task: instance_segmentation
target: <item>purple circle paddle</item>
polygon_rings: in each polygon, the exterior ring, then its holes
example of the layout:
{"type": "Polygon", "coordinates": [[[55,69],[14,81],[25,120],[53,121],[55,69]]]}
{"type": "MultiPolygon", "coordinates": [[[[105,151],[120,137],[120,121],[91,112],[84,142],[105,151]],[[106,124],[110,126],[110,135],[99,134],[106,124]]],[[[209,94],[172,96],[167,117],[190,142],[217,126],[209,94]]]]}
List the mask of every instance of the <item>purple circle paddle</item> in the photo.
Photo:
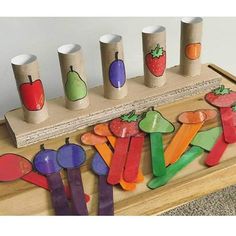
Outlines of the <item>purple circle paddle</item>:
{"type": "Polygon", "coordinates": [[[107,177],[109,170],[108,166],[106,164],[103,159],[97,151],[93,157],[91,166],[94,173],[98,175],[99,177],[99,181],[98,185],[99,191],[99,200],[98,215],[114,215],[114,210],[113,191],[113,186],[107,183],[107,177]]]}
{"type": "Polygon", "coordinates": [[[34,165],[35,167],[39,172],[47,177],[47,179],[51,194],[52,202],[56,215],[71,215],[71,211],[69,205],[64,188],[64,186],[61,178],[60,171],[63,168],[57,164],[57,153],[55,150],[49,149],[45,149],[43,144],[40,148],[41,150],[35,155],[34,160],[34,165]]]}
{"type": "Polygon", "coordinates": [[[84,196],[84,191],[82,179],[81,177],[80,166],[85,162],[86,158],[86,154],[83,148],[79,145],[71,143],[69,143],[69,138],[66,138],[65,143],[66,144],[62,146],[58,149],[57,156],[57,161],[59,165],[67,170],[68,182],[71,190],[72,208],[73,214],[78,215],[88,215],[88,211],[86,203],[84,196]]]}

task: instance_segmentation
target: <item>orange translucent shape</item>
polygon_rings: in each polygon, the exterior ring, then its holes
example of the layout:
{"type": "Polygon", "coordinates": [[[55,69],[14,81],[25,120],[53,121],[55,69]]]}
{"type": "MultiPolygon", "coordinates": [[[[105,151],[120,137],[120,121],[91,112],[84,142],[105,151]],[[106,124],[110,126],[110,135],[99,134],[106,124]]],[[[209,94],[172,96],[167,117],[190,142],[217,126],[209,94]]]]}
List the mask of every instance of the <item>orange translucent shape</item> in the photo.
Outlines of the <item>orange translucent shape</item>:
{"type": "Polygon", "coordinates": [[[103,124],[99,124],[94,127],[94,130],[95,134],[102,136],[110,136],[114,135],[110,132],[109,125],[108,123],[101,123],[103,124]]]}
{"type": "Polygon", "coordinates": [[[89,133],[84,133],[81,137],[81,142],[86,145],[91,145],[102,144],[106,142],[107,142],[107,141],[106,137],[99,136],[91,132],[87,132],[89,133]]]}
{"type": "Polygon", "coordinates": [[[204,121],[201,123],[189,124],[185,124],[181,125],[181,126],[173,138],[170,143],[167,147],[164,153],[165,161],[166,166],[175,162],[176,162],[187,149],[192,140],[200,129],[204,123],[204,121]]]}
{"type": "Polygon", "coordinates": [[[207,119],[207,115],[205,113],[198,110],[196,111],[187,111],[180,114],[178,118],[179,121],[184,124],[193,124],[200,123],[206,120],[207,119]]]}

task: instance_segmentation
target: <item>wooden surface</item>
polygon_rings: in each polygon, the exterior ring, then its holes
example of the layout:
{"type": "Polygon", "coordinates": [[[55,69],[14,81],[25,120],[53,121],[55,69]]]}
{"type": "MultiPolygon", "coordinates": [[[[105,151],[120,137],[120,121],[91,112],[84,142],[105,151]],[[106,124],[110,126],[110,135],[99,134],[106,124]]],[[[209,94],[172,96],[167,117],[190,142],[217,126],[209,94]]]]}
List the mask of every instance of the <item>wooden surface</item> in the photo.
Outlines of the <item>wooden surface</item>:
{"type": "Polygon", "coordinates": [[[18,147],[26,146],[45,140],[67,134],[91,125],[109,120],[131,111],[132,110],[141,111],[151,106],[165,104],[210,90],[219,86],[221,78],[221,76],[205,64],[202,67],[201,75],[193,77],[185,77],[179,74],[179,67],[177,66],[167,69],[166,72],[167,83],[161,88],[149,88],[144,85],[143,77],[142,76],[127,80],[127,83],[129,92],[125,98],[117,100],[106,99],[103,95],[103,87],[101,86],[90,89],[89,94],[90,105],[88,108],[78,111],[67,110],[64,105],[64,98],[59,98],[49,101],[48,102],[48,106],[49,118],[45,121],[39,124],[32,124],[26,123],[23,119],[22,109],[16,109],[9,112],[5,115],[12,137],[18,147]]]}
{"type": "MultiPolygon", "coordinates": [[[[224,155],[221,163],[217,166],[210,168],[205,167],[203,163],[204,155],[198,158],[176,175],[174,179],[166,185],[155,190],[149,190],[146,186],[147,181],[151,178],[150,172],[151,172],[150,162],[149,143],[146,138],[142,158],[142,169],[145,175],[145,181],[137,185],[137,189],[132,192],[125,192],[118,187],[114,187],[115,215],[155,215],[207,194],[236,183],[236,144],[230,144],[224,155]]],[[[53,214],[49,193],[44,190],[19,180],[11,183],[0,183],[0,215],[44,215],[53,214]]],[[[183,100],[170,104],[158,107],[157,109],[162,112],[164,116],[173,121],[176,127],[179,127],[176,121],[176,116],[183,111],[212,107],[204,101],[203,94],[198,96],[183,100]]],[[[82,176],[86,193],[90,194],[91,200],[88,206],[91,215],[96,214],[97,206],[97,178],[90,170],[91,157],[94,152],[92,148],[85,146],[88,158],[86,164],[81,168],[82,172],[82,176]]],[[[15,149],[13,142],[10,138],[4,123],[0,124],[0,154],[8,152],[18,153],[32,160],[34,154],[39,150],[39,144],[30,146],[26,148],[15,149]]],[[[44,142],[46,148],[56,149],[64,143],[65,136],[44,142]]],[[[71,134],[71,141],[79,142],[81,134],[92,128],[88,128],[71,134]]],[[[203,130],[219,125],[219,117],[203,126],[203,130]]],[[[224,78],[223,83],[236,91],[236,85],[224,78]]],[[[164,143],[166,146],[172,135],[164,135],[164,143]]],[[[232,75],[228,74],[232,79],[232,75]]]]}

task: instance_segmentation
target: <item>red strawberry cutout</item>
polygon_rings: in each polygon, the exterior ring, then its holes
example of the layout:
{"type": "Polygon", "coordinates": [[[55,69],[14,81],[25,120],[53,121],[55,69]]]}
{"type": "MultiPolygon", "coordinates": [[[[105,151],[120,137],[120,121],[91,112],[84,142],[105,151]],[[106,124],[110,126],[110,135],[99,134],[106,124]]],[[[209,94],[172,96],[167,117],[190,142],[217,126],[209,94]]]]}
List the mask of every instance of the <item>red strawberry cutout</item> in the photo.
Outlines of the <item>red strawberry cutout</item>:
{"type": "Polygon", "coordinates": [[[145,60],[146,66],[147,66],[149,70],[154,76],[159,77],[163,75],[166,67],[166,52],[158,43],[156,47],[156,48],[149,53],[145,56],[145,60]]]}

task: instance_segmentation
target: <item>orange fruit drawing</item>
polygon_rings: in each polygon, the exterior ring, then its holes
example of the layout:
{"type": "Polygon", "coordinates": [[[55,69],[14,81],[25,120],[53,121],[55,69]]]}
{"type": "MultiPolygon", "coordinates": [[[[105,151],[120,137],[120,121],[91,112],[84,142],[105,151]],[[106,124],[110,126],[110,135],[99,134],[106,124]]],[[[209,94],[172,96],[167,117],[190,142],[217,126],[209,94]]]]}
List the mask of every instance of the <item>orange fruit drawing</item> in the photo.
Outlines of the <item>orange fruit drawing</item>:
{"type": "Polygon", "coordinates": [[[191,60],[195,60],[199,58],[201,53],[201,43],[190,43],[192,44],[188,44],[185,48],[185,54],[187,58],[191,60]]]}

